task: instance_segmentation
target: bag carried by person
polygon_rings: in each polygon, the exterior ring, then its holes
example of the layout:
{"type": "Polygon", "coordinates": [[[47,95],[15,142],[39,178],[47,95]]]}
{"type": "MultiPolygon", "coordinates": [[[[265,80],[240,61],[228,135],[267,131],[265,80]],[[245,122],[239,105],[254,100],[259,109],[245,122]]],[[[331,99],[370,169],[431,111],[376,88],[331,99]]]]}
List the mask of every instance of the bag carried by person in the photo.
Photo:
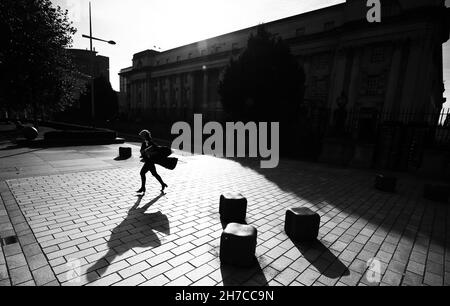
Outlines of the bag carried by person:
{"type": "Polygon", "coordinates": [[[157,164],[169,170],[174,170],[176,167],[178,162],[178,158],[166,157],[165,158],[159,159],[155,161],[155,164],[157,164]]]}
{"type": "Polygon", "coordinates": [[[154,145],[148,148],[144,151],[145,157],[151,160],[156,160],[168,157],[173,154],[173,153],[172,149],[168,147],[154,145]]]}

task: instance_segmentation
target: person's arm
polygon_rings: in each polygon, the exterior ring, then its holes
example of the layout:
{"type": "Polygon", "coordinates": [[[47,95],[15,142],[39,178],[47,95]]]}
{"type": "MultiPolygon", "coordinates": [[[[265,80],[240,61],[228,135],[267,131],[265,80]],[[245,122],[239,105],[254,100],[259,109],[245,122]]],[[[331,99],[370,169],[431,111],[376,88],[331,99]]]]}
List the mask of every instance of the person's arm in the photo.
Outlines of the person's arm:
{"type": "Polygon", "coordinates": [[[142,157],[144,157],[145,148],[146,148],[145,142],[143,142],[141,146],[140,152],[142,157]]]}

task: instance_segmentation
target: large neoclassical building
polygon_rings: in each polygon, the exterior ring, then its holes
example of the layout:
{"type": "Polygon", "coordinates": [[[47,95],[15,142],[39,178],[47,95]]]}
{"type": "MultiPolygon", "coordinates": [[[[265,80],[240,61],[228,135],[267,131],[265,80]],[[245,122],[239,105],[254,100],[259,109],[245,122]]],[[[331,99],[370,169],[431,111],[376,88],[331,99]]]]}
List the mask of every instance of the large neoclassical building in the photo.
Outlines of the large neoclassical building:
{"type": "MultiPolygon", "coordinates": [[[[368,23],[366,16],[369,9],[365,0],[348,0],[340,4],[267,23],[266,28],[270,33],[285,40],[304,69],[306,76],[306,90],[304,100],[318,107],[334,109],[341,93],[347,94],[348,108],[368,111],[389,112],[393,113],[406,109],[421,112],[439,112],[444,102],[443,67],[442,44],[449,39],[449,10],[445,8],[444,0],[382,0],[381,23],[368,23]]],[[[122,113],[132,117],[169,118],[174,120],[192,117],[192,113],[202,113],[212,119],[219,119],[222,109],[217,87],[221,73],[232,57],[236,57],[245,48],[249,35],[256,30],[255,26],[162,52],[147,50],[133,55],[133,66],[120,71],[122,98],[120,108],[122,113]]]]}

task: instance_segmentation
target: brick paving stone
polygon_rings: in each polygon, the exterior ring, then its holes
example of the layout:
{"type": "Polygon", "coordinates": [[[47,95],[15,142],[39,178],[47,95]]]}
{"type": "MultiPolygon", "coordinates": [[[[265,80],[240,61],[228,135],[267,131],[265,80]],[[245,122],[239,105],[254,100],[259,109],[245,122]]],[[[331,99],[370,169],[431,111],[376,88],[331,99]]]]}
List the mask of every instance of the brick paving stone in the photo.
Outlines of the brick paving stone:
{"type": "Polygon", "coordinates": [[[424,282],[426,285],[433,286],[442,286],[443,284],[443,276],[435,274],[430,272],[431,273],[425,273],[424,282]]]}
{"type": "Polygon", "coordinates": [[[402,286],[421,286],[422,284],[423,277],[417,274],[407,271],[404,275],[403,281],[402,282],[402,286]]]}
{"type": "Polygon", "coordinates": [[[172,269],[173,267],[167,263],[165,262],[162,263],[156,266],[154,266],[142,272],[142,276],[143,275],[149,280],[158,276],[172,269]]]}
{"type": "Polygon", "coordinates": [[[296,278],[296,280],[304,285],[309,286],[313,284],[321,275],[321,274],[316,271],[312,269],[308,268],[301,274],[296,278]]]}
{"type": "Polygon", "coordinates": [[[22,251],[21,247],[19,243],[15,243],[13,244],[7,245],[3,247],[3,252],[5,257],[7,257],[17,255],[22,253],[22,251]]]}
{"type": "Polygon", "coordinates": [[[397,273],[390,270],[388,270],[384,275],[382,281],[382,282],[387,284],[391,286],[398,286],[401,284],[402,278],[402,274],[397,273]]]}
{"type": "Polygon", "coordinates": [[[146,262],[145,261],[131,266],[125,269],[118,272],[121,277],[125,279],[138,273],[144,271],[149,268],[150,268],[150,265],[146,262]]]}
{"type": "Polygon", "coordinates": [[[6,257],[6,261],[9,268],[9,269],[13,269],[25,266],[27,266],[27,262],[24,255],[20,253],[21,254],[18,254],[6,257]]]}
{"type": "Polygon", "coordinates": [[[140,274],[138,274],[131,277],[125,279],[119,282],[114,284],[113,286],[136,286],[141,284],[145,282],[147,280],[140,274]]]}
{"type": "Polygon", "coordinates": [[[425,272],[425,265],[418,263],[414,261],[409,261],[407,268],[408,271],[421,275],[422,274],[425,272]]]}
{"type": "Polygon", "coordinates": [[[215,270],[212,266],[205,264],[205,265],[198,267],[186,274],[187,277],[191,280],[195,282],[199,281],[201,279],[209,274],[215,270]]]}
{"type": "Polygon", "coordinates": [[[188,277],[182,276],[177,279],[168,283],[168,286],[188,286],[192,284],[192,281],[187,278],[188,277]]]}
{"type": "Polygon", "coordinates": [[[108,286],[118,282],[122,280],[120,276],[116,273],[115,273],[99,279],[91,283],[87,284],[87,286],[108,286]]]}
{"type": "Polygon", "coordinates": [[[185,263],[173,269],[166,272],[165,274],[169,279],[174,280],[178,278],[180,276],[189,273],[192,269],[193,271],[194,267],[188,263],[185,263]]]}
{"type": "Polygon", "coordinates": [[[6,264],[1,264],[0,267],[0,280],[10,279],[9,278],[7,267],[7,265],[6,264]]]}
{"type": "MultiPolygon", "coordinates": [[[[198,281],[191,285],[194,286],[214,286],[218,283],[216,281],[211,278],[207,276],[198,281]]],[[[257,283],[255,283],[254,286],[261,286],[257,283]]],[[[247,284],[245,285],[251,286],[251,284],[247,284]]]]}
{"type": "Polygon", "coordinates": [[[27,266],[23,266],[21,267],[9,270],[12,285],[17,285],[32,280],[32,276],[27,266]]]}
{"type": "Polygon", "coordinates": [[[37,286],[41,286],[56,280],[53,272],[50,266],[46,265],[46,266],[41,267],[33,271],[32,272],[35,281],[37,286]]]}
{"type": "Polygon", "coordinates": [[[151,279],[148,281],[141,284],[140,286],[163,286],[170,282],[170,280],[166,277],[164,275],[160,275],[156,277],[151,279]]]}
{"type": "Polygon", "coordinates": [[[48,264],[46,258],[42,253],[27,257],[27,259],[30,269],[33,271],[42,267],[48,264]]]}

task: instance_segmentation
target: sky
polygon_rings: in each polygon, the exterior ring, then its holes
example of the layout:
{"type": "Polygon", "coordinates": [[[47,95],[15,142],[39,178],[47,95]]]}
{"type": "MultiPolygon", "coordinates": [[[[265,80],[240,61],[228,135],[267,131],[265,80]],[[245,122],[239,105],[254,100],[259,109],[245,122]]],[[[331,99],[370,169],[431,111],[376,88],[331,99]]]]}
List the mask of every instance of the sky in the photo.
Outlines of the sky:
{"type": "MultiPolygon", "coordinates": [[[[107,40],[115,40],[118,45],[111,45],[100,42],[94,42],[94,47],[100,54],[110,58],[110,73],[112,86],[115,90],[119,90],[119,79],[118,74],[121,69],[131,66],[133,54],[148,49],[159,48],[163,51],[194,42],[263,23],[344,2],[343,0],[91,0],[92,10],[93,36],[107,40]]],[[[78,32],[74,35],[73,48],[85,49],[89,48],[89,39],[82,38],[82,34],[89,34],[89,0],[51,0],[54,4],[69,10],[69,17],[78,32]]],[[[448,101],[445,106],[450,108],[450,42],[444,45],[444,77],[446,85],[446,96],[448,101]]]]}

